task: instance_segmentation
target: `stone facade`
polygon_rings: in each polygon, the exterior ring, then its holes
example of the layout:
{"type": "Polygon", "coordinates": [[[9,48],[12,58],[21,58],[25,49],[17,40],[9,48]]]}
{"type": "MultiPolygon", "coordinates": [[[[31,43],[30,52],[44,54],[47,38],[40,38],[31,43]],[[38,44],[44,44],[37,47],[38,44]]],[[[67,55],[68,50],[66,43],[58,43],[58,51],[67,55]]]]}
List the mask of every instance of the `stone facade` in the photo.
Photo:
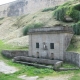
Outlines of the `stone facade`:
{"type": "Polygon", "coordinates": [[[52,7],[62,4],[67,1],[69,0],[16,0],[16,1],[9,3],[1,5],[0,6],[0,17],[4,17],[8,16],[9,17],[13,16],[17,16],[26,14],[33,13],[40,10],[40,9],[49,8],[47,7],[52,7]]]}
{"type": "Polygon", "coordinates": [[[31,29],[29,32],[29,56],[32,57],[39,58],[50,59],[54,59],[63,60],[64,56],[62,55],[64,55],[64,51],[66,50],[69,45],[71,39],[73,35],[73,32],[71,28],[67,27],[59,26],[55,26],[57,27],[49,27],[41,28],[31,29]]]}

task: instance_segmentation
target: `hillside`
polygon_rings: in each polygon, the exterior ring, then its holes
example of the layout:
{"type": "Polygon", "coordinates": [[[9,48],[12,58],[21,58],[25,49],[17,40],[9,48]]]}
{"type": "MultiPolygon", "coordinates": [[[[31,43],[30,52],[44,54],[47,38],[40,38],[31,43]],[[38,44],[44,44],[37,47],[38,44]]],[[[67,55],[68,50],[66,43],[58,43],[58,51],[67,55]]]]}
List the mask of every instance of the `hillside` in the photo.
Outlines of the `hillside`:
{"type": "MultiPolygon", "coordinates": [[[[70,16],[71,15],[67,15],[69,16],[74,19],[73,20],[73,21],[68,22],[63,20],[62,21],[63,17],[61,17],[61,15],[59,16],[58,14],[58,18],[60,19],[56,19],[56,17],[55,12],[56,14],[59,10],[59,15],[61,11],[60,9],[63,9],[64,7],[65,10],[66,11],[69,13],[70,12],[66,10],[68,9],[65,9],[65,8],[70,7],[71,7],[78,4],[78,1],[72,2],[74,1],[69,1],[71,2],[68,2],[63,5],[56,7],[52,7],[43,9],[35,13],[31,14],[27,14],[22,16],[16,17],[4,17],[0,18],[0,40],[2,40],[6,43],[4,44],[9,44],[19,46],[28,46],[29,44],[28,35],[26,35],[29,28],[36,27],[52,27],[57,24],[67,25],[71,26],[76,24],[77,26],[77,24],[79,21],[80,20],[76,21],[75,21],[74,17],[70,16]],[[75,3],[77,4],[74,4],[75,3]]],[[[79,47],[80,39],[79,35],[75,34],[75,38],[74,36],[73,39],[72,39],[70,47],[68,49],[69,51],[73,51],[80,52],[79,47]]],[[[64,16],[63,13],[62,16],[64,16]]]]}
{"type": "Polygon", "coordinates": [[[46,27],[50,26],[50,27],[58,23],[59,25],[60,23],[67,24],[62,22],[61,22],[54,19],[52,13],[53,15],[53,11],[48,11],[44,12],[40,11],[38,12],[37,12],[33,14],[26,15],[18,17],[6,17],[1,19],[0,22],[0,39],[6,41],[6,43],[14,44],[19,45],[26,46],[28,43],[28,36],[23,36],[23,30],[26,26],[31,25],[29,26],[36,24],[42,24],[42,26],[46,27]]]}
{"type": "Polygon", "coordinates": [[[54,6],[60,5],[69,0],[16,0],[12,2],[6,4],[0,5],[0,17],[6,17],[19,16],[23,15],[28,14],[34,13],[40,10],[41,9],[42,9],[54,6]]]}

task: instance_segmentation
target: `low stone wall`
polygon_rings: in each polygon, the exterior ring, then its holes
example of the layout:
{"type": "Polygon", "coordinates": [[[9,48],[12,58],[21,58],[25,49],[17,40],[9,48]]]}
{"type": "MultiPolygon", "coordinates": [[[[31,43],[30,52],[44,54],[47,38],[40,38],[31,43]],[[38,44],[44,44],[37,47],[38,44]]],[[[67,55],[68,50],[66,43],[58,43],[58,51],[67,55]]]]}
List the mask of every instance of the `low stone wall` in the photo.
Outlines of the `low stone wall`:
{"type": "MultiPolygon", "coordinates": [[[[55,60],[48,60],[48,59],[43,59],[41,60],[40,58],[31,58],[28,55],[30,53],[27,51],[26,50],[23,50],[23,51],[22,50],[3,50],[1,53],[2,53],[3,56],[7,57],[7,58],[14,58],[14,60],[16,60],[19,59],[20,60],[21,59],[22,61],[28,61],[28,62],[38,62],[38,63],[41,63],[41,64],[44,63],[44,64],[54,64],[55,63],[55,60]],[[21,56],[21,57],[20,56],[21,56]],[[14,58],[15,57],[15,58],[14,58]],[[19,57],[19,58],[18,58],[19,57]]],[[[72,63],[80,67],[80,54],[79,53],[75,53],[75,52],[64,52],[64,62],[69,62],[69,63],[72,63]]]]}
{"type": "Polygon", "coordinates": [[[21,61],[25,62],[34,63],[42,64],[51,65],[57,64],[54,66],[56,67],[62,64],[63,62],[64,61],[54,60],[47,59],[39,58],[28,57],[22,56],[18,56],[13,58],[13,62],[21,61]]]}
{"type": "Polygon", "coordinates": [[[79,53],[71,52],[65,52],[64,55],[64,60],[65,62],[69,62],[74,64],[80,67],[80,54],[79,53]]]}
{"type": "Polygon", "coordinates": [[[24,50],[23,51],[21,50],[4,50],[0,53],[2,53],[2,55],[8,58],[13,58],[19,56],[28,56],[28,51],[24,50]]]}

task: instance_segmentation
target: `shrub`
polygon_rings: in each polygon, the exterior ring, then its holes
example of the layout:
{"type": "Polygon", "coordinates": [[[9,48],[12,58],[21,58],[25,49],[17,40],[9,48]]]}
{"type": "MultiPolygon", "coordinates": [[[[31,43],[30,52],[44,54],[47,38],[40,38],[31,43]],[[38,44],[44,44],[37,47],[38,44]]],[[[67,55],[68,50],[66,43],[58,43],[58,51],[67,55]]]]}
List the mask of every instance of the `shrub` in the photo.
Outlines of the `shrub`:
{"type": "Polygon", "coordinates": [[[46,8],[42,10],[42,12],[53,11],[59,7],[57,6],[54,7],[46,8]]]}
{"type": "Polygon", "coordinates": [[[1,18],[0,19],[1,20],[3,20],[5,18],[3,17],[1,18]]]}
{"type": "Polygon", "coordinates": [[[41,23],[37,23],[33,24],[30,24],[25,27],[24,26],[23,33],[24,36],[27,35],[27,34],[29,30],[29,29],[34,28],[38,28],[43,26],[43,24],[41,23]]]}
{"type": "Polygon", "coordinates": [[[80,35],[80,20],[79,22],[72,25],[73,29],[75,35],[80,35]]]}
{"type": "Polygon", "coordinates": [[[55,19],[62,21],[65,21],[66,9],[67,8],[62,7],[60,9],[59,7],[56,11],[55,9],[54,15],[55,19]]]}
{"type": "Polygon", "coordinates": [[[79,21],[80,19],[80,12],[74,9],[72,9],[69,15],[72,17],[75,22],[79,21]]]}
{"type": "Polygon", "coordinates": [[[67,15],[68,15],[76,22],[78,22],[80,19],[80,4],[78,4],[74,6],[69,6],[69,9],[67,6],[68,9],[66,11],[67,15]]]}
{"type": "Polygon", "coordinates": [[[69,3],[66,3],[60,6],[55,10],[53,14],[55,18],[56,19],[62,21],[66,22],[65,21],[65,17],[66,15],[71,17],[75,22],[78,22],[80,19],[80,4],[72,5],[72,4],[68,2],[69,3]]]}

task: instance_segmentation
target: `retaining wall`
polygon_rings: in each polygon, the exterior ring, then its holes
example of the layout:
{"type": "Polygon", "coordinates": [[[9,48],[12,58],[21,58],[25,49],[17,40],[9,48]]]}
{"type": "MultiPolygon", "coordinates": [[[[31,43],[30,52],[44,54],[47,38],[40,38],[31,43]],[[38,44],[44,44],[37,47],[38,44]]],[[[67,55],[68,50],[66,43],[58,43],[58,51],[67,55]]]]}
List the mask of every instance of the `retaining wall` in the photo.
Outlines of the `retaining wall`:
{"type": "Polygon", "coordinates": [[[79,53],[71,52],[64,52],[64,60],[65,62],[69,62],[74,64],[80,67],[80,54],[79,53]]]}
{"type": "MultiPolygon", "coordinates": [[[[3,56],[7,57],[7,58],[13,58],[18,56],[24,56],[24,57],[27,57],[27,59],[24,60],[26,60],[29,61],[30,60],[30,61],[34,61],[35,62],[35,60],[37,61],[37,58],[35,58],[34,60],[32,58],[28,58],[29,55],[29,52],[25,50],[22,51],[22,50],[3,50],[1,53],[2,53],[3,56]],[[30,59],[28,60],[28,59],[30,59]],[[31,60],[32,59],[32,60],[31,60]]],[[[80,54],[79,53],[75,53],[75,52],[64,52],[64,62],[69,62],[69,63],[72,63],[80,67],[80,54]]],[[[47,63],[47,62],[51,64],[53,64],[55,62],[52,60],[49,61],[49,60],[44,59],[44,63],[47,63]]],[[[40,61],[40,59],[38,61],[40,61]]]]}
{"type": "Polygon", "coordinates": [[[0,53],[2,53],[2,55],[8,58],[13,58],[19,56],[26,56],[24,57],[28,56],[28,51],[24,50],[23,51],[21,50],[4,50],[0,53]]]}

